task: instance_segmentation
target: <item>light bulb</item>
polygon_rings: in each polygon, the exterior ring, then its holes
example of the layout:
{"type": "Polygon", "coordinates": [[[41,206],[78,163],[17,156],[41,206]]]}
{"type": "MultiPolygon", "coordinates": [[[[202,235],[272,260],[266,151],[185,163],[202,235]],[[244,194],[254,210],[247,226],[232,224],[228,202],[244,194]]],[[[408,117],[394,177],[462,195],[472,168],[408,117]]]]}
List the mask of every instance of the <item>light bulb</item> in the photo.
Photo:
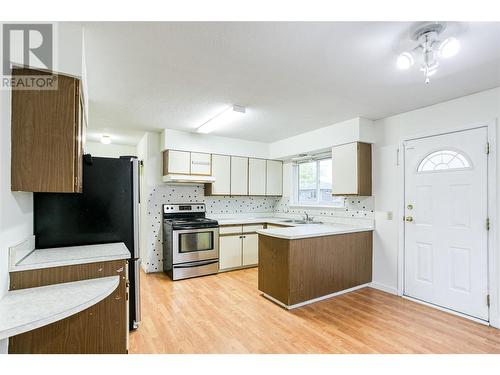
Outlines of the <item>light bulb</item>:
{"type": "Polygon", "coordinates": [[[404,52],[398,56],[397,61],[397,67],[402,70],[404,70],[408,69],[413,65],[414,61],[413,57],[412,56],[409,52],[404,52]]]}
{"type": "Polygon", "coordinates": [[[107,135],[102,135],[101,138],[101,143],[106,144],[110,144],[111,142],[111,137],[107,135]]]}
{"type": "Polygon", "coordinates": [[[439,48],[440,52],[440,55],[444,58],[448,58],[453,56],[457,54],[460,48],[460,44],[459,41],[455,38],[451,37],[444,40],[441,44],[439,48]]]}

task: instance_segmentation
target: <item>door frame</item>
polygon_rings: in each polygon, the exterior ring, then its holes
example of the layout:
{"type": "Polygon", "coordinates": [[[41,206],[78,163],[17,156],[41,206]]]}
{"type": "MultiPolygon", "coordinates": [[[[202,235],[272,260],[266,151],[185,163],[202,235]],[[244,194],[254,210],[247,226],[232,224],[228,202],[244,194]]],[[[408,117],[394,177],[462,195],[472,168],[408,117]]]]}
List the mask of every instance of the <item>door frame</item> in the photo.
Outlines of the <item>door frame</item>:
{"type": "MultiPolygon", "coordinates": [[[[412,298],[404,296],[404,286],[405,246],[405,228],[403,219],[405,212],[405,145],[408,141],[480,128],[487,128],[487,139],[490,146],[487,170],[487,183],[488,187],[487,204],[488,216],[490,220],[490,228],[487,241],[488,245],[488,288],[490,297],[489,316],[489,325],[500,329],[500,308],[499,304],[500,298],[500,279],[499,275],[500,265],[500,256],[497,241],[498,236],[497,207],[497,152],[496,148],[497,128],[497,119],[494,120],[449,128],[433,132],[429,132],[402,139],[399,143],[398,149],[397,162],[400,167],[399,184],[398,225],[399,242],[398,247],[398,295],[405,298],[412,298]]],[[[474,320],[478,321],[478,319],[437,306],[434,307],[474,320]]]]}

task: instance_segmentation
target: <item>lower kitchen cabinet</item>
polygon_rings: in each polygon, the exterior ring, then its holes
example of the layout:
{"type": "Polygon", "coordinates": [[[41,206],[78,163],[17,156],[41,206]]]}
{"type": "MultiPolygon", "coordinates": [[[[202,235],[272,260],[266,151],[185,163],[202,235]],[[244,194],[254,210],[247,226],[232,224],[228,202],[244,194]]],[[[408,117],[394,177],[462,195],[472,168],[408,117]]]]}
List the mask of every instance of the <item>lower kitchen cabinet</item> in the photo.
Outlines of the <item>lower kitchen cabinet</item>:
{"type": "Polygon", "coordinates": [[[10,291],[95,278],[120,275],[120,283],[116,290],[100,302],[78,313],[48,325],[9,338],[9,353],[14,354],[126,354],[128,350],[128,280],[126,259],[101,262],[13,272],[10,273],[10,291]]]}
{"type": "Polygon", "coordinates": [[[254,266],[258,266],[258,235],[255,231],[264,227],[262,224],[251,224],[247,225],[228,226],[228,227],[221,226],[221,234],[219,238],[219,268],[221,271],[254,266]]]}
{"type": "Polygon", "coordinates": [[[221,270],[234,268],[242,266],[242,253],[241,244],[242,240],[241,235],[229,235],[227,236],[221,236],[219,239],[219,267],[221,270]]]}
{"type": "Polygon", "coordinates": [[[258,234],[247,234],[243,235],[242,244],[242,260],[243,266],[255,265],[258,264],[258,234]]]}

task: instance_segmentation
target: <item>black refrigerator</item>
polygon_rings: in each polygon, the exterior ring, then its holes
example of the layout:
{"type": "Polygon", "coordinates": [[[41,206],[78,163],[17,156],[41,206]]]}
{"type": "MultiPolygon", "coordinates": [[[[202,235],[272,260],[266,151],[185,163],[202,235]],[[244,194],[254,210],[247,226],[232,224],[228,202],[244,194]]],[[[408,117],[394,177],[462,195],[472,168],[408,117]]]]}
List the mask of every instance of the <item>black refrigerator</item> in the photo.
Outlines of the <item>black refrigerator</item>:
{"type": "Polygon", "coordinates": [[[87,245],[119,242],[123,242],[130,251],[131,257],[128,262],[130,287],[129,292],[129,315],[130,329],[136,329],[141,319],[140,306],[140,258],[139,245],[140,185],[139,160],[134,157],[106,158],[85,155],[83,163],[83,193],[34,193],[34,232],[36,240],[36,248],[40,249],[57,247],[87,245]]]}

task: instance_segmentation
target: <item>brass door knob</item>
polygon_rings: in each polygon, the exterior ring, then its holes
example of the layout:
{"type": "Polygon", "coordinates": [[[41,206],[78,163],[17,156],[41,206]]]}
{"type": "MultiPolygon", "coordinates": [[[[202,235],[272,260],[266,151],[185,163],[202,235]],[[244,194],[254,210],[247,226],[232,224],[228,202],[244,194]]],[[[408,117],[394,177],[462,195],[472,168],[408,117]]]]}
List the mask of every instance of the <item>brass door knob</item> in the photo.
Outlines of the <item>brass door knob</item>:
{"type": "Polygon", "coordinates": [[[412,216],[408,216],[405,218],[406,222],[413,222],[413,220],[414,220],[412,216]]]}

